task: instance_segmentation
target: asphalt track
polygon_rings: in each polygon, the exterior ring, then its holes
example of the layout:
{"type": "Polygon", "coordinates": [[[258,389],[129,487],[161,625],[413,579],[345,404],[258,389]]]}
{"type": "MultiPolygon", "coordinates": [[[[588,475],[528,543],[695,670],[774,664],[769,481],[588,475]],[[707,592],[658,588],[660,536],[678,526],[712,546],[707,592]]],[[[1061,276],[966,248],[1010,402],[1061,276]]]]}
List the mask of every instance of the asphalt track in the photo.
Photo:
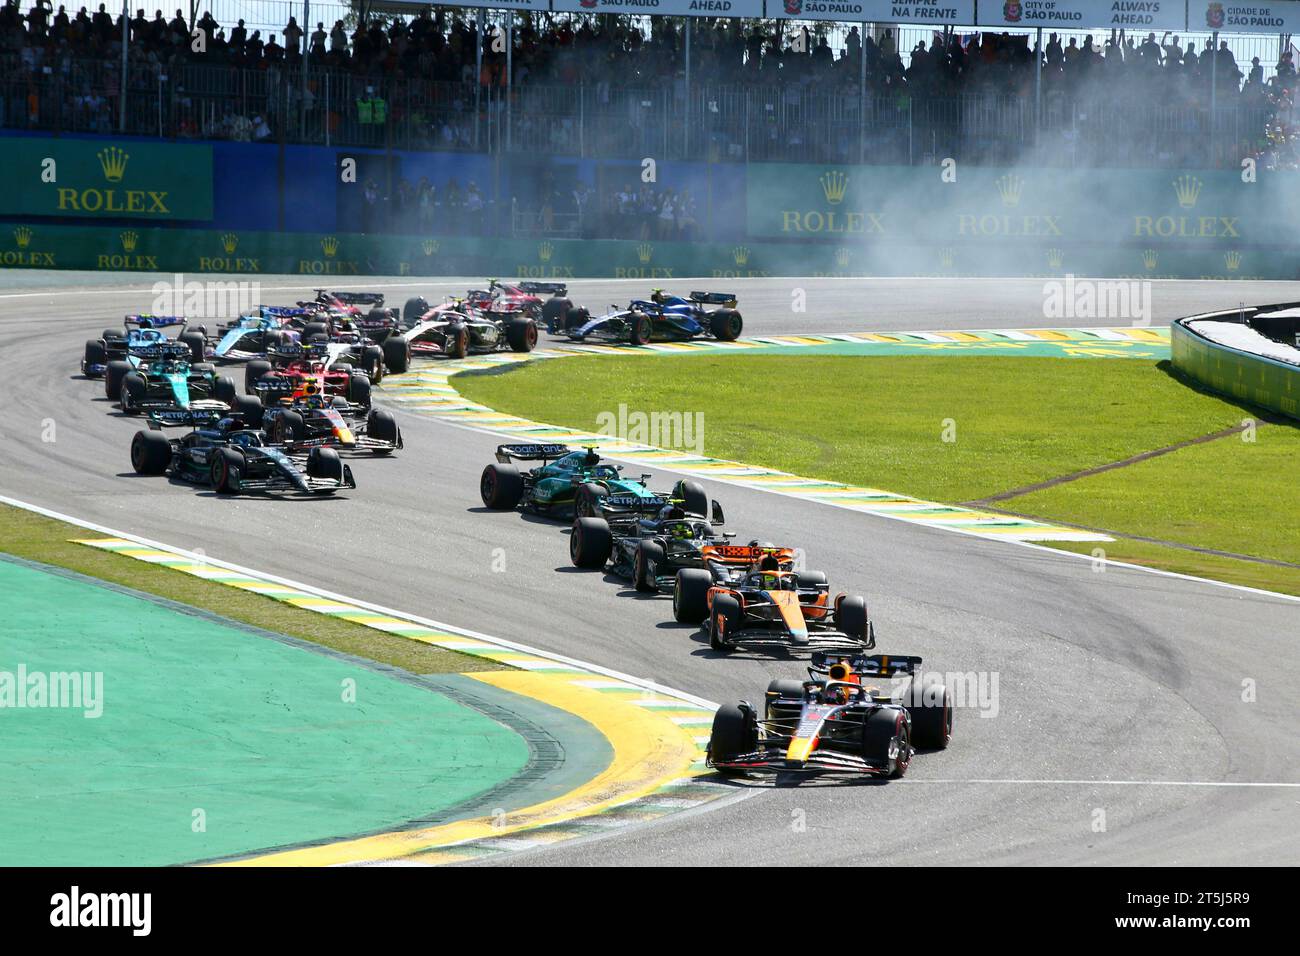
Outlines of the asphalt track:
{"type": "MultiPolygon", "coordinates": [[[[1300,863],[1300,745],[1294,724],[1300,698],[1300,602],[1113,566],[1099,572],[1087,561],[1053,552],[971,538],[728,486],[709,491],[725,503],[730,530],[806,547],[810,564],[828,571],[834,588],[868,595],[883,650],[922,655],[933,670],[998,674],[998,715],[961,710],[950,750],[918,757],[904,781],[892,784],[748,781],[735,785],[750,798],[599,839],[511,855],[514,863],[626,865],[873,863],[1231,864],[1300,863]],[[1242,701],[1245,680],[1255,681],[1256,701],[1242,701]]],[[[0,492],[56,510],[343,593],[608,666],[718,701],[760,697],[769,677],[802,675],[798,661],[741,654],[718,660],[698,634],[672,623],[669,603],[569,567],[563,526],[481,509],[476,485],[495,438],[402,412],[407,449],[391,460],[355,462],[359,488],[344,500],[219,500],[200,489],[130,474],[126,449],[137,424],[114,413],[101,388],[76,372],[81,343],[128,312],[148,309],[150,277],[28,272],[9,275],[0,296],[0,376],[6,413],[0,423],[0,492]]],[[[1116,320],[1049,322],[1042,315],[1042,280],[807,280],[734,281],[750,333],[1125,324],[1116,320]],[[808,313],[790,313],[791,289],[807,289],[808,313]]],[[[1153,322],[1235,304],[1300,300],[1295,283],[1155,282],[1153,322]]],[[[574,299],[595,308],[645,291],[639,282],[574,282],[574,299]]],[[[402,278],[349,283],[383,289],[397,302],[413,290],[442,295],[466,284],[402,278]]],[[[288,279],[263,278],[264,299],[287,302],[307,290],[288,279]]],[[[1195,489],[1153,489],[1152,495],[1195,494],[1195,489]]]]}

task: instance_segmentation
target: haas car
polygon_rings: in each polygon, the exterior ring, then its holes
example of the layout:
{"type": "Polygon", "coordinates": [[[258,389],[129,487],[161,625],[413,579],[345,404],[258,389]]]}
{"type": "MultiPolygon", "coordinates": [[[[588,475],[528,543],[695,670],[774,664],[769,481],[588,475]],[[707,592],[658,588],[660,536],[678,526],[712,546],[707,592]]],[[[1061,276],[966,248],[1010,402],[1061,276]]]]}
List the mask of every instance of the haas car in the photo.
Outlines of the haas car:
{"type": "Polygon", "coordinates": [[[613,308],[606,314],[594,317],[584,308],[570,309],[564,317],[563,328],[553,327],[549,331],[565,335],[575,341],[593,341],[641,345],[657,341],[686,341],[707,336],[722,341],[733,341],[741,334],[743,323],[741,315],[736,309],[737,300],[733,293],[692,291],[688,297],[665,294],[662,290],[655,290],[649,300],[633,300],[626,309],[613,308]],[[721,306],[711,310],[706,306],[721,306]]]}
{"type": "MultiPolygon", "coordinates": [[[[536,346],[538,334],[536,321],[527,312],[490,310],[495,300],[482,301],[476,306],[472,298],[453,299],[431,308],[422,298],[407,303],[407,313],[415,315],[415,321],[393,342],[404,342],[410,356],[441,356],[456,359],[472,354],[481,354],[505,350],[528,353],[536,346]]],[[[403,346],[385,344],[385,357],[390,348],[395,351],[403,346]]]]}
{"type": "Polygon", "coordinates": [[[777,679],[769,684],[761,712],[747,700],[721,707],[714,716],[706,763],[726,775],[751,771],[843,773],[897,779],[905,774],[917,749],[945,749],[951,740],[953,721],[951,693],[943,683],[926,681],[920,670],[921,657],[814,654],[807,681],[777,679]]]}
{"type": "Polygon", "coordinates": [[[144,475],[170,474],[173,478],[210,487],[219,494],[282,493],[321,496],[356,487],[351,471],[333,448],[313,447],[305,457],[291,454],[289,450],[269,443],[261,430],[251,427],[247,415],[232,416],[217,410],[195,409],[157,412],[150,414],[150,429],[136,432],[129,451],[134,472],[144,475]],[[162,429],[169,426],[191,426],[193,430],[179,439],[169,439],[162,429]]]}
{"type": "MultiPolygon", "coordinates": [[[[125,363],[124,367],[129,368],[138,364],[140,351],[171,343],[181,343],[188,347],[190,360],[196,364],[205,362],[207,355],[206,330],[203,326],[189,328],[185,317],[141,315],[126,315],[122,329],[104,329],[99,339],[88,340],[85,344],[80,369],[87,378],[95,378],[107,375],[108,367],[113,362],[125,363]],[[174,338],[169,337],[161,330],[173,326],[180,326],[174,338]]],[[[115,383],[109,398],[116,397],[117,387],[115,383]]]]}
{"type": "Polygon", "coordinates": [[[609,573],[629,580],[637,591],[651,592],[671,589],[677,568],[699,568],[706,551],[725,545],[731,534],[719,535],[715,529],[724,523],[722,508],[716,500],[711,502],[711,514],[693,513],[684,505],[689,497],[694,508],[702,510],[704,491],[696,482],[683,481],[674,489],[675,497],[650,511],[643,502],[640,511],[605,511],[598,516],[577,517],[569,541],[571,562],[578,568],[604,569],[609,573]]]}
{"type": "Polygon", "coordinates": [[[673,603],[675,620],[684,623],[704,622],[711,648],[724,654],[738,647],[761,648],[779,647],[788,650],[869,649],[875,646],[875,634],[864,597],[839,594],[832,599],[824,572],[793,569],[791,551],[757,544],[756,550],[764,552],[757,563],[743,570],[732,568],[722,575],[717,567],[679,570],[674,581],[673,603]]]}
{"type": "MultiPolygon", "coordinates": [[[[658,510],[668,503],[668,496],[655,493],[645,485],[650,475],[643,475],[637,480],[623,477],[620,466],[605,464],[593,448],[575,451],[562,444],[505,444],[497,447],[496,462],[486,466],[480,477],[480,495],[485,506],[494,510],[521,510],[555,517],[608,515],[617,513],[636,514],[658,510]],[[516,461],[542,463],[523,472],[515,465],[516,461]]],[[[674,491],[675,496],[688,498],[691,507],[707,508],[708,500],[702,488],[694,482],[679,482],[674,491]]]]}

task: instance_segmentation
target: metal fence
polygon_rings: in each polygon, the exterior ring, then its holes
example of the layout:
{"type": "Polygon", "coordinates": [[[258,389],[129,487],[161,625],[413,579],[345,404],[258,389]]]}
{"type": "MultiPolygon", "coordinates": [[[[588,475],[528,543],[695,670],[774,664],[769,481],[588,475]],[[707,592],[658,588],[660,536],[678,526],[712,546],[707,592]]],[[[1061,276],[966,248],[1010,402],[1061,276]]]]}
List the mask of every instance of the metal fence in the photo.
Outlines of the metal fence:
{"type": "MultiPolygon", "coordinates": [[[[254,140],[343,146],[659,160],[863,162],[881,164],[920,164],[946,157],[990,165],[1031,159],[1052,166],[1235,166],[1272,122],[1297,123],[1294,107],[1280,117],[1270,108],[1220,97],[1217,108],[1116,104],[1087,97],[984,95],[941,96],[860,94],[799,85],[685,89],[682,83],[643,90],[600,85],[497,87],[361,76],[336,71],[284,69],[248,70],[191,65],[169,73],[141,62],[128,69],[123,132],[164,138],[254,140]]],[[[66,60],[34,69],[0,59],[0,126],[63,133],[119,132],[122,84],[118,63],[66,60]]]]}

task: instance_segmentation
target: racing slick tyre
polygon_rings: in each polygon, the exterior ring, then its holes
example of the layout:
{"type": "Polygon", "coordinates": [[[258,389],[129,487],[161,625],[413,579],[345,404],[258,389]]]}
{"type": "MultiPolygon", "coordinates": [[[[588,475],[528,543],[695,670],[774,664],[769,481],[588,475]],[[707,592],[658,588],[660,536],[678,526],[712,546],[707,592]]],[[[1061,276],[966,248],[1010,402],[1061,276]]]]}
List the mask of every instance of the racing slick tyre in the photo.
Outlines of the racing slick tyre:
{"type": "Polygon", "coordinates": [[[865,599],[860,596],[846,596],[840,600],[836,609],[835,624],[840,631],[852,638],[865,644],[869,643],[870,631],[869,617],[865,599]]]}
{"type": "Polygon", "coordinates": [[[710,571],[700,568],[687,568],[677,571],[673,595],[673,609],[674,619],[680,623],[699,624],[708,617],[708,591],[713,585],[713,579],[710,571]]]}
{"type": "Polygon", "coordinates": [[[352,364],[346,363],[338,363],[332,366],[333,369],[338,372],[342,372],[350,375],[354,372],[354,368],[352,364]]]}
{"type": "Polygon", "coordinates": [[[552,296],[542,304],[541,319],[548,331],[553,334],[562,330],[561,326],[569,312],[573,307],[571,300],[561,296],[552,296]]]}
{"type": "Polygon", "coordinates": [[[771,720],[773,715],[771,711],[770,702],[775,699],[793,700],[802,701],[804,696],[804,682],[796,679],[778,679],[770,680],[766,693],[765,718],[771,720]]]}
{"type": "Polygon", "coordinates": [[[448,328],[448,341],[446,347],[446,355],[453,359],[462,359],[467,356],[469,347],[469,330],[465,325],[459,324],[448,328]]]}
{"type": "Polygon", "coordinates": [[[95,377],[104,373],[88,371],[91,365],[107,366],[108,362],[106,346],[102,340],[87,340],[85,344],[83,368],[87,377],[95,377]]]}
{"type": "Polygon", "coordinates": [[[634,559],[633,574],[634,589],[640,592],[653,592],[657,590],[656,584],[652,569],[652,565],[656,568],[664,559],[664,550],[662,546],[652,541],[644,540],[639,543],[634,559]]]}
{"type": "Polygon", "coordinates": [[[373,383],[377,384],[382,380],[384,369],[383,351],[379,346],[371,345],[363,349],[360,358],[360,364],[362,371],[366,373],[373,383]]]}
{"type": "Polygon", "coordinates": [[[485,467],[480,480],[480,494],[485,507],[496,510],[509,510],[515,508],[523,496],[524,488],[524,481],[522,476],[514,465],[498,463],[492,463],[485,467]]]}
{"type": "Polygon", "coordinates": [[[563,327],[561,331],[566,332],[580,328],[588,322],[591,318],[589,310],[585,308],[571,308],[563,315],[563,327]]]}
{"type": "MultiPolygon", "coordinates": [[[[372,408],[367,417],[366,432],[369,438],[391,443],[395,448],[400,440],[400,431],[394,417],[387,410],[372,408]]],[[[372,448],[374,455],[387,455],[394,449],[388,448],[372,448]]]]}
{"type": "Polygon", "coordinates": [[[113,340],[120,340],[125,338],[125,333],[121,328],[117,329],[107,328],[101,331],[101,339],[106,342],[113,340]]]}
{"type": "Polygon", "coordinates": [[[391,324],[391,315],[387,309],[380,307],[372,307],[367,315],[366,323],[373,329],[380,330],[391,324]]]}
{"type": "Polygon", "coordinates": [[[282,345],[294,341],[288,334],[280,330],[270,330],[265,333],[262,340],[263,346],[263,350],[269,353],[278,350],[282,345]]]}
{"type": "Polygon", "coordinates": [[[953,722],[952,694],[949,688],[938,681],[919,684],[915,681],[903,701],[911,715],[913,740],[916,746],[929,749],[946,749],[951,739],[953,722]]]}
{"type": "Polygon", "coordinates": [[[237,387],[233,379],[227,376],[221,376],[214,379],[212,397],[233,407],[238,393],[237,387]]]}
{"type": "Polygon", "coordinates": [[[223,447],[217,449],[210,466],[210,483],[215,492],[219,494],[235,494],[238,490],[238,483],[243,467],[243,456],[231,448],[223,447]]]}
{"type": "Polygon", "coordinates": [[[307,429],[302,415],[292,410],[283,410],[277,418],[278,426],[276,430],[275,440],[279,442],[290,442],[307,437],[307,429]]]}
{"type": "Polygon", "coordinates": [[[910,763],[911,755],[911,743],[906,712],[892,708],[881,708],[869,714],[863,725],[862,739],[863,757],[873,763],[887,768],[890,780],[903,777],[910,763]]]}
{"type": "Polygon", "coordinates": [[[404,324],[409,327],[417,323],[429,310],[429,304],[424,297],[414,297],[407,300],[403,307],[402,316],[404,324]]]}
{"type": "Polygon", "coordinates": [[[256,396],[237,395],[231,405],[232,414],[240,419],[245,429],[260,429],[263,423],[264,409],[260,398],[256,396]]]}
{"type": "MultiPolygon", "coordinates": [[[[708,757],[711,762],[725,761],[756,751],[758,747],[758,731],[756,715],[749,705],[741,702],[721,706],[715,714],[708,746],[708,757]]],[[[734,768],[716,768],[720,774],[737,775],[744,771],[734,768]]]]}
{"type": "Polygon", "coordinates": [[[710,514],[708,496],[703,487],[697,482],[689,480],[680,480],[674,487],[672,497],[683,502],[682,509],[689,514],[701,517],[707,520],[710,514]]]}
{"type": "Polygon", "coordinates": [[[130,371],[122,379],[119,394],[119,404],[123,412],[129,415],[139,414],[142,410],[140,406],[147,400],[148,391],[147,384],[143,376],[138,371],[130,371]]]}
{"type": "Polygon", "coordinates": [[[651,326],[649,317],[640,312],[632,312],[628,319],[629,327],[629,340],[631,345],[640,346],[647,344],[650,339],[651,326]]]}
{"type": "Polygon", "coordinates": [[[193,331],[185,331],[176,340],[190,347],[191,355],[191,363],[200,363],[206,360],[206,338],[201,332],[193,331]]]}
{"type": "Polygon", "coordinates": [[[141,430],[137,432],[133,438],[130,452],[132,468],[137,474],[148,475],[163,475],[172,459],[172,450],[170,442],[162,432],[141,430]]]}
{"type": "Polygon", "coordinates": [[[363,374],[354,373],[349,376],[347,394],[349,401],[367,407],[371,406],[371,380],[363,374]]]}
{"type": "Polygon", "coordinates": [[[734,645],[729,636],[739,628],[743,614],[739,603],[736,598],[728,594],[720,594],[714,598],[708,625],[710,647],[717,652],[726,653],[733,649],[734,645]]]}
{"type": "Polygon", "coordinates": [[[309,322],[304,327],[301,333],[302,340],[308,342],[313,341],[315,336],[324,336],[328,341],[329,329],[328,324],[323,322],[309,322]]]}
{"type": "Polygon", "coordinates": [[[607,490],[601,485],[591,482],[585,482],[579,486],[575,494],[574,505],[575,517],[597,517],[602,515],[602,503],[607,494],[607,490]]]}
{"type": "Polygon", "coordinates": [[[828,584],[828,580],[827,576],[824,572],[812,570],[797,571],[797,583],[800,588],[820,587],[828,584]]]}
{"type": "Polygon", "coordinates": [[[516,352],[530,352],[535,348],[538,338],[537,326],[534,320],[526,318],[517,318],[509,321],[506,327],[506,338],[511,349],[516,352]]]}
{"type": "Polygon", "coordinates": [[[273,370],[270,362],[262,360],[254,360],[249,362],[245,368],[245,393],[251,395],[256,394],[256,383],[273,370]]]}
{"type": "Polygon", "coordinates": [[[215,366],[209,362],[196,363],[191,365],[191,372],[205,375],[210,374],[215,375],[215,366]]]}
{"type": "Polygon", "coordinates": [[[132,371],[132,365],[124,360],[113,360],[107,364],[104,376],[105,394],[110,401],[117,400],[120,394],[122,381],[126,374],[132,371]]]}
{"type": "Polygon", "coordinates": [[[721,309],[712,313],[709,318],[710,329],[716,339],[723,341],[732,341],[739,337],[742,329],[742,317],[738,311],[731,309],[721,309]]]}
{"type": "Polygon", "coordinates": [[[384,362],[389,372],[397,374],[403,373],[409,370],[411,353],[409,342],[401,337],[393,336],[384,341],[382,348],[384,362]]]}
{"type": "Polygon", "coordinates": [[[570,554],[573,565],[580,568],[598,570],[604,567],[612,552],[613,538],[608,524],[602,517],[577,517],[570,536],[570,554]]]}
{"type": "MultiPolygon", "coordinates": [[[[333,479],[342,484],[345,477],[343,462],[337,451],[331,448],[323,447],[312,448],[308,457],[306,469],[308,475],[314,478],[333,479]]],[[[329,495],[334,493],[335,488],[317,489],[316,494],[329,495]]]]}

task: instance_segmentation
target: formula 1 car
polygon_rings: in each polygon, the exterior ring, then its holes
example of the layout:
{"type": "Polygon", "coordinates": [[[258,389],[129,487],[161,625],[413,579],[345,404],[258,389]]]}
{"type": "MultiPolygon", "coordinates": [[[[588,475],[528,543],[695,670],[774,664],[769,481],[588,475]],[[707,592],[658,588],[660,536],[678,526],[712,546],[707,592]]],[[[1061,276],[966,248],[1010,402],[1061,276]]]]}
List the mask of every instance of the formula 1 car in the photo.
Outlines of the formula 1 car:
{"type": "Polygon", "coordinates": [[[400,430],[393,416],[385,410],[350,403],[340,396],[329,397],[318,393],[296,398],[287,403],[267,408],[260,423],[270,443],[281,445],[292,453],[318,447],[329,447],[341,452],[368,452],[377,456],[385,456],[404,447],[400,430]]]}
{"type": "Polygon", "coordinates": [[[368,407],[371,403],[371,385],[379,379],[372,377],[371,369],[381,377],[383,364],[378,347],[371,345],[363,346],[370,367],[358,372],[346,359],[354,353],[349,343],[316,342],[306,345],[287,341],[278,345],[268,353],[268,360],[252,360],[245,367],[245,393],[259,395],[268,404],[273,400],[286,400],[302,396],[318,394],[342,397],[351,403],[368,407]]]}
{"type": "Polygon", "coordinates": [[[769,682],[762,717],[748,700],[722,706],[715,714],[705,762],[726,775],[754,771],[787,772],[838,772],[896,779],[905,775],[917,748],[945,749],[951,740],[953,717],[951,693],[942,683],[926,681],[920,671],[921,657],[814,654],[807,681],[780,679],[769,682]]]}
{"type": "MultiPolygon", "coordinates": [[[[471,309],[497,321],[502,322],[514,317],[524,317],[549,323],[553,315],[563,316],[573,304],[566,298],[567,288],[564,283],[552,282],[522,281],[517,283],[505,283],[490,278],[487,289],[470,289],[463,300],[471,309]],[[551,299],[543,299],[542,295],[550,295],[551,299]]],[[[408,327],[415,325],[430,309],[430,305],[424,297],[413,297],[406,302],[402,311],[403,323],[408,327]]]]}
{"type": "Polygon", "coordinates": [[[613,308],[606,314],[594,317],[584,308],[571,309],[565,316],[563,334],[576,341],[590,340],[641,345],[654,341],[684,341],[702,337],[710,337],[722,341],[733,341],[740,335],[743,325],[741,314],[735,309],[736,297],[732,293],[691,292],[689,298],[666,294],[661,290],[654,290],[650,300],[633,300],[626,309],[613,308]],[[706,310],[705,305],[723,306],[712,311],[706,310]]]}
{"type": "Polygon", "coordinates": [[[640,515],[634,512],[616,512],[576,518],[569,541],[571,562],[578,568],[599,569],[630,580],[637,591],[650,592],[671,587],[678,568],[700,568],[705,551],[725,546],[732,534],[718,535],[714,528],[725,523],[719,502],[712,501],[710,517],[689,514],[679,503],[670,502],[651,515],[640,515]]]}
{"type": "Polygon", "coordinates": [[[724,654],[738,647],[781,647],[787,650],[851,649],[864,650],[875,647],[875,634],[864,597],[839,594],[831,601],[825,573],[781,568],[778,556],[770,553],[736,579],[715,582],[711,572],[700,569],[683,569],[678,572],[674,588],[674,617],[684,623],[705,622],[711,648],[724,654]]]}
{"type": "MultiPolygon", "coordinates": [[[[85,344],[80,367],[83,374],[89,378],[104,376],[111,361],[123,361],[134,367],[138,350],[178,341],[188,346],[191,360],[197,364],[206,360],[206,330],[202,325],[189,330],[186,318],[174,316],[126,315],[123,329],[104,329],[99,339],[88,340],[85,344]],[[169,337],[160,330],[172,326],[180,327],[175,339],[169,337]]],[[[114,397],[117,390],[115,386],[109,397],[114,397]]]]}
{"type": "Polygon", "coordinates": [[[485,507],[496,510],[511,510],[516,508],[553,517],[586,516],[656,512],[669,503],[670,498],[680,499],[688,512],[705,515],[709,498],[696,482],[679,481],[670,495],[656,494],[644,484],[651,476],[643,474],[638,480],[622,477],[621,466],[602,464],[600,457],[592,447],[578,452],[560,444],[503,444],[496,449],[496,462],[486,466],[480,478],[480,494],[485,507]],[[542,465],[520,472],[513,461],[541,461],[542,465]]]}
{"type": "MultiPolygon", "coordinates": [[[[471,305],[469,300],[452,299],[445,303],[425,310],[411,327],[399,335],[412,355],[441,356],[457,359],[470,354],[481,354],[504,350],[529,353],[535,346],[538,338],[537,323],[529,315],[516,312],[497,312],[471,305]]],[[[385,358],[390,348],[395,351],[399,347],[385,344],[385,358]]]]}
{"type": "Polygon", "coordinates": [[[206,364],[191,365],[189,344],[172,341],[154,346],[137,348],[133,354],[134,367],[124,361],[110,361],[105,374],[106,388],[116,382],[119,386],[116,397],[123,412],[130,415],[157,409],[185,409],[198,402],[218,403],[224,410],[236,405],[237,393],[232,379],[217,375],[213,366],[206,364]]]}
{"type": "Polygon", "coordinates": [[[260,430],[250,427],[245,415],[233,416],[216,410],[192,409],[150,413],[150,429],[138,431],[132,440],[130,456],[133,469],[143,475],[169,474],[177,479],[212,487],[219,494],[272,492],[331,495],[342,489],[356,487],[351,471],[333,448],[313,447],[304,460],[285,449],[268,443],[260,430]],[[170,425],[188,425],[195,429],[180,439],[169,439],[161,430],[170,425]]]}
{"type": "Polygon", "coordinates": [[[231,323],[218,327],[218,342],[212,354],[217,360],[227,362],[244,362],[265,356],[286,342],[299,342],[303,331],[313,315],[303,308],[260,306],[231,323]]]}

